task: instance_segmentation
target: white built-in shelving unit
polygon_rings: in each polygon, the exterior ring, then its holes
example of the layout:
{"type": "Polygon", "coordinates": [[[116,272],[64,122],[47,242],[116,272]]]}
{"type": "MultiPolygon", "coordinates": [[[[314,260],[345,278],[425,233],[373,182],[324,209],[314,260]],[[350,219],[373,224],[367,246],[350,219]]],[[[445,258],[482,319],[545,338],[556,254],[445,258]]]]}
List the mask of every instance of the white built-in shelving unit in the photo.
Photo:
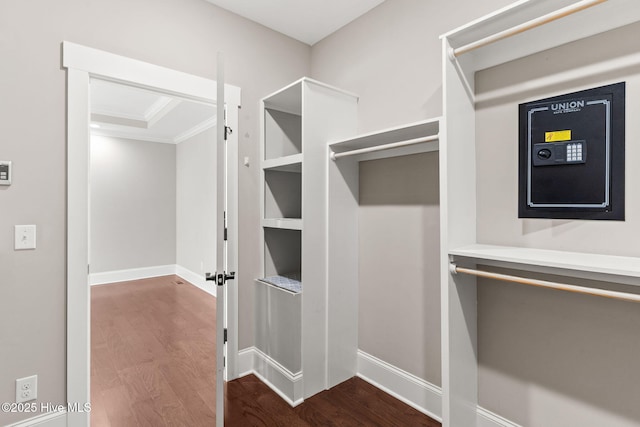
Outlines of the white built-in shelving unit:
{"type": "Polygon", "coordinates": [[[424,152],[436,151],[440,148],[438,137],[440,117],[426,120],[359,135],[339,141],[331,141],[329,145],[332,159],[343,158],[339,156],[357,156],[357,161],[362,161],[414,154],[424,152]]]}
{"type": "Polygon", "coordinates": [[[474,79],[475,72],[632,23],[640,20],[640,8],[635,0],[521,0],[492,14],[461,27],[442,36],[443,53],[444,107],[441,129],[440,157],[441,189],[442,358],[443,368],[443,426],[448,427],[469,427],[477,425],[477,409],[478,398],[477,371],[476,278],[469,276],[451,273],[449,261],[505,267],[528,272],[540,272],[629,284],[640,284],[640,258],[593,253],[587,254],[557,250],[489,245],[477,240],[476,225],[476,122],[474,79]]]}
{"type": "MultiPolygon", "coordinates": [[[[353,135],[356,129],[357,96],[308,78],[303,78],[263,99],[261,103],[262,128],[261,159],[261,211],[263,266],[263,276],[256,279],[256,346],[264,358],[255,362],[254,370],[283,397],[293,405],[354,375],[356,371],[357,324],[350,313],[348,318],[340,317],[332,307],[343,302],[329,288],[327,238],[327,166],[329,162],[327,141],[353,135]],[[301,289],[293,291],[261,280],[271,276],[296,277],[301,283],[301,289]],[[330,323],[342,325],[330,331],[330,323]]],[[[357,282],[350,282],[345,287],[357,288],[357,282]]],[[[355,304],[353,300],[344,303],[355,304]]]]}

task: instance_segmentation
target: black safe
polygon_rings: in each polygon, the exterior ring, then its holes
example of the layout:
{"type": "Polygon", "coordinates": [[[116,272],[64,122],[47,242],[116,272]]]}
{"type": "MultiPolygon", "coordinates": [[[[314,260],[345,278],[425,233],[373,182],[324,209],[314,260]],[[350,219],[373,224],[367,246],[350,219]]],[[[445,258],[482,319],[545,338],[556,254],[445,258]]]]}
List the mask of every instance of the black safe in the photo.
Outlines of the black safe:
{"type": "Polygon", "coordinates": [[[535,218],[624,220],[625,208],[624,198],[625,194],[625,82],[540,100],[519,105],[519,218],[535,218]]]}

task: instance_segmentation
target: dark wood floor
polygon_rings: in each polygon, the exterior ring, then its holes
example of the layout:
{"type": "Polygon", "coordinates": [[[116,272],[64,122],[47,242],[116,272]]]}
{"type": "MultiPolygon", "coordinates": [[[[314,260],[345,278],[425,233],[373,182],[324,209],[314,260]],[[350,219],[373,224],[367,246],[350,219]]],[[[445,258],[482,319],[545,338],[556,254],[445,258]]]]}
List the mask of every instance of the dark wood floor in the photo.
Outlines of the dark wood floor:
{"type": "Polygon", "coordinates": [[[361,379],[356,377],[346,381],[331,389],[320,393],[306,400],[299,406],[292,408],[255,376],[250,375],[230,382],[227,386],[227,395],[225,413],[225,426],[239,427],[244,426],[326,426],[330,427],[337,426],[349,427],[362,426],[410,427],[441,427],[441,424],[380,390],[361,379]]]}
{"type": "MultiPolygon", "coordinates": [[[[215,298],[176,276],[164,277],[91,287],[92,316],[91,419],[92,427],[165,426],[215,426],[215,298]]],[[[232,426],[440,426],[440,424],[360,379],[354,378],[307,400],[293,409],[255,376],[250,375],[226,384],[225,426],[232,426]]]]}

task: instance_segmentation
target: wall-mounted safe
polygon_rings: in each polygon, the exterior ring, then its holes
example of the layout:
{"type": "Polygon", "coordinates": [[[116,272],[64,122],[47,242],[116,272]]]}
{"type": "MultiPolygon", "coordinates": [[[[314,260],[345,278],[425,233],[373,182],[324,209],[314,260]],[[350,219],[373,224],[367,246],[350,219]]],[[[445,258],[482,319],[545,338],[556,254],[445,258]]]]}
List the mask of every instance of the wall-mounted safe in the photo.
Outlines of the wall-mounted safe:
{"type": "Polygon", "coordinates": [[[625,206],[625,82],[610,85],[522,104],[519,108],[519,218],[593,219],[624,220],[625,206]]]}

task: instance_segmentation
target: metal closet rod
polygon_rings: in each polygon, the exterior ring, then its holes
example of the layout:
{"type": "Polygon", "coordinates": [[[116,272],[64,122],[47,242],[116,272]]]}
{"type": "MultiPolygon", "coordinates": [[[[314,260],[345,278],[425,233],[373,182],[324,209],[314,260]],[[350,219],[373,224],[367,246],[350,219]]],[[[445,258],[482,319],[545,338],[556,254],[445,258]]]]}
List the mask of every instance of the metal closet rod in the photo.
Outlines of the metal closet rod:
{"type": "Polygon", "coordinates": [[[498,41],[507,38],[570,15],[604,2],[608,0],[583,0],[576,3],[513,27],[508,29],[486,37],[476,41],[450,50],[449,54],[454,58],[474,50],[498,41]]]}
{"type": "Polygon", "coordinates": [[[454,274],[461,273],[481,277],[533,286],[589,295],[634,302],[640,302],[640,295],[636,294],[579,286],[560,283],[542,280],[532,279],[509,275],[489,272],[485,271],[467,268],[459,267],[454,263],[450,263],[450,271],[454,274]]]}
{"type": "Polygon", "coordinates": [[[387,144],[348,151],[336,153],[332,151],[330,155],[331,159],[335,161],[339,158],[349,156],[374,152],[417,144],[421,143],[434,141],[439,139],[439,134],[430,136],[417,138],[391,143],[387,144]]]}

